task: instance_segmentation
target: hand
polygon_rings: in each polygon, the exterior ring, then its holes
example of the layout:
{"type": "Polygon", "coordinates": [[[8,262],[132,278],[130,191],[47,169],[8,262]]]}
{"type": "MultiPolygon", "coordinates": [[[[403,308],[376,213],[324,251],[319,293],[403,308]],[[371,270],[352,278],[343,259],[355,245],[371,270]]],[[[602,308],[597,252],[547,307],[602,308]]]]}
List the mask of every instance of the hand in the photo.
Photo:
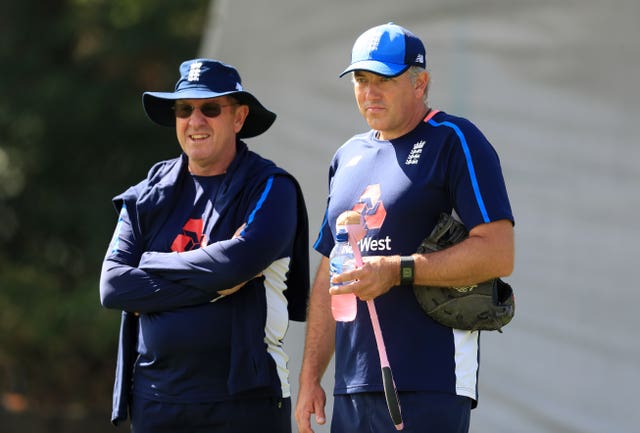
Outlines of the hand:
{"type": "Polygon", "coordinates": [[[315,413],[315,422],[320,425],[324,425],[326,421],[325,413],[326,395],[319,383],[312,386],[301,386],[298,394],[298,398],[295,409],[295,419],[298,426],[299,433],[313,433],[310,420],[311,415],[315,413]]]}
{"type": "Polygon", "coordinates": [[[240,235],[246,226],[246,223],[243,223],[235,232],[233,236],[232,235],[232,239],[239,238],[240,236],[240,235]]]}
{"type": "Polygon", "coordinates": [[[241,283],[229,289],[225,289],[217,291],[218,294],[223,296],[227,296],[232,294],[236,292],[246,284],[249,280],[241,283]]]}
{"type": "Polygon", "coordinates": [[[391,287],[398,285],[400,281],[400,256],[371,256],[363,258],[364,263],[362,267],[349,271],[344,272],[333,279],[332,284],[343,282],[352,281],[352,283],[341,286],[331,286],[329,293],[333,295],[349,293],[353,292],[357,297],[363,301],[371,300],[389,291],[391,287]]]}
{"type": "Polygon", "coordinates": [[[231,295],[232,294],[236,292],[250,281],[256,278],[263,276],[262,272],[252,278],[237,285],[229,289],[225,289],[217,291],[217,293],[223,296],[231,295]]]}

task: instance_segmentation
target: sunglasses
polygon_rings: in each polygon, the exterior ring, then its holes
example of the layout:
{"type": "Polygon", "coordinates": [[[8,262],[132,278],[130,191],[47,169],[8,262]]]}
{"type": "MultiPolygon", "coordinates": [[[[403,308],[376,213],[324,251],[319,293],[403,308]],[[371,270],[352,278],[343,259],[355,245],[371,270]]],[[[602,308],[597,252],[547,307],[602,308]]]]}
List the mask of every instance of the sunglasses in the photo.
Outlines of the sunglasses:
{"type": "MultiPolygon", "coordinates": [[[[211,102],[202,104],[200,107],[197,107],[205,117],[214,118],[220,115],[223,107],[238,105],[238,103],[235,103],[223,105],[213,102],[211,102]]],[[[176,117],[185,119],[191,116],[196,107],[188,104],[180,103],[176,103],[172,108],[174,111],[176,117]]]]}

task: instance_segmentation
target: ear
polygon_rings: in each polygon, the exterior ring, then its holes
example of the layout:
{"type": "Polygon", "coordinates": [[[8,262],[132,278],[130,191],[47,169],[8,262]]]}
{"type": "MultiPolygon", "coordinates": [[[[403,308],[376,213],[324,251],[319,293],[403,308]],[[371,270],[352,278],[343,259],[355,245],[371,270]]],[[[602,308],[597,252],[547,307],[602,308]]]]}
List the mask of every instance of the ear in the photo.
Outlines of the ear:
{"type": "Polygon", "coordinates": [[[415,89],[420,95],[421,98],[427,90],[427,86],[429,81],[429,76],[428,72],[424,71],[418,75],[418,76],[415,81],[415,89]]]}
{"type": "Polygon", "coordinates": [[[249,113],[249,107],[246,105],[240,105],[235,109],[234,116],[234,130],[236,134],[241,130],[247,117],[249,113]]]}

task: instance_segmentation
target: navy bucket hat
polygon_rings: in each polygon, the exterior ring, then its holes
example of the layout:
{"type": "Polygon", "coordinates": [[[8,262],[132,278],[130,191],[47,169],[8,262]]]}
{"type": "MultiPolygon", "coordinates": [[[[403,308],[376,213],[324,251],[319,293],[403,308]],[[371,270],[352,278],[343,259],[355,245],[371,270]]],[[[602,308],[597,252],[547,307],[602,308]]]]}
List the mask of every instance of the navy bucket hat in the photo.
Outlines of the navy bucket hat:
{"type": "Polygon", "coordinates": [[[240,76],[235,68],[218,61],[209,59],[194,59],[183,62],[180,66],[180,78],[175,87],[175,92],[143,92],[143,107],[148,117],[154,122],[163,126],[175,126],[175,115],[173,109],[175,101],[179,99],[202,99],[213,98],[227,95],[236,99],[240,104],[249,106],[249,113],[242,128],[238,133],[238,138],[249,138],[262,134],[272,125],[276,118],[276,114],[267,109],[250,93],[243,89],[240,76]]]}
{"type": "Polygon", "coordinates": [[[403,73],[411,66],[426,68],[426,50],[421,40],[413,33],[402,27],[390,22],[390,23],[371,28],[360,35],[353,45],[351,63],[340,75],[341,77],[351,71],[362,70],[393,78],[403,73]]]}

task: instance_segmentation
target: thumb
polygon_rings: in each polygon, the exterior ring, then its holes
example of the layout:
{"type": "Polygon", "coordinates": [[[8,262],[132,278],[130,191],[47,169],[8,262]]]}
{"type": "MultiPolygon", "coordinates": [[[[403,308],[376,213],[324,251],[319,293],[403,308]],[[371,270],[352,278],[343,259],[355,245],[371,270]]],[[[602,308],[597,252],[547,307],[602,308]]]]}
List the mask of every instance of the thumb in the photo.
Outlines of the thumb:
{"type": "Polygon", "coordinates": [[[315,419],[317,424],[321,425],[325,424],[326,420],[325,412],[324,409],[324,405],[317,405],[315,408],[315,419]]]}

